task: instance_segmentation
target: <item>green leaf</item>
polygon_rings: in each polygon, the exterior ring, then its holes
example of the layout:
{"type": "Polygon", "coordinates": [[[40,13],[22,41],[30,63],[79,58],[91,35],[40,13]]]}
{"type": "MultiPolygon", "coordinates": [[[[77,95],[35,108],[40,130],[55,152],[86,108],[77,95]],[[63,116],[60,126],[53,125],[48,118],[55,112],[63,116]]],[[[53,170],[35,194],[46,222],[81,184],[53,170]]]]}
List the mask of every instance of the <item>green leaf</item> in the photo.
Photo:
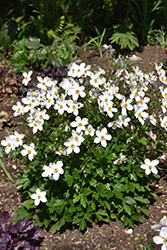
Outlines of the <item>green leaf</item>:
{"type": "Polygon", "coordinates": [[[69,176],[67,180],[66,178],[67,185],[70,187],[73,185],[74,181],[74,180],[73,176],[69,176]]]}
{"type": "Polygon", "coordinates": [[[133,198],[129,196],[125,196],[124,198],[124,202],[128,204],[131,204],[132,205],[136,203],[134,199],[133,198]]]}
{"type": "Polygon", "coordinates": [[[130,217],[135,221],[141,221],[139,220],[145,216],[137,213],[134,214],[130,217]]]}
{"type": "Polygon", "coordinates": [[[64,215],[53,227],[53,234],[59,231],[61,227],[65,224],[65,220],[64,215]]]}
{"type": "Polygon", "coordinates": [[[145,137],[140,138],[142,139],[137,139],[138,142],[143,144],[144,145],[148,146],[147,145],[148,139],[145,137]]]}
{"type": "Polygon", "coordinates": [[[149,216],[149,212],[148,209],[140,207],[141,212],[145,214],[147,216],[149,216]]]}
{"type": "Polygon", "coordinates": [[[103,175],[103,168],[102,167],[97,169],[96,170],[97,174],[100,175],[101,178],[103,175]]]}
{"type": "Polygon", "coordinates": [[[79,225],[79,230],[84,230],[86,226],[86,222],[84,218],[83,217],[79,225]]]}
{"type": "Polygon", "coordinates": [[[137,196],[139,197],[134,197],[134,199],[142,203],[149,204],[149,200],[146,198],[141,197],[143,196],[137,196]]]}
{"type": "Polygon", "coordinates": [[[88,200],[87,199],[85,195],[84,197],[83,193],[80,200],[82,206],[85,208],[86,208],[88,200]]]}
{"type": "Polygon", "coordinates": [[[114,190],[118,191],[123,192],[127,191],[128,188],[124,185],[121,183],[119,183],[114,186],[114,190]]]}
{"type": "Polygon", "coordinates": [[[30,208],[35,208],[36,207],[33,200],[31,199],[29,199],[23,203],[23,206],[27,208],[28,211],[30,208]]]}
{"type": "Polygon", "coordinates": [[[39,42],[37,38],[30,38],[25,41],[25,46],[29,49],[35,49],[33,50],[40,48],[40,47],[44,47],[44,45],[39,42]]]}
{"type": "Polygon", "coordinates": [[[130,206],[129,206],[124,202],[123,201],[123,206],[124,210],[127,214],[131,215],[132,213],[130,206]]]}
{"type": "Polygon", "coordinates": [[[75,169],[72,174],[75,180],[76,179],[80,179],[80,175],[81,171],[77,169],[75,169]]]}
{"type": "Polygon", "coordinates": [[[121,192],[117,191],[114,190],[114,195],[115,195],[117,199],[119,199],[123,200],[124,198],[123,199],[123,194],[121,192]]]}
{"type": "Polygon", "coordinates": [[[98,182],[97,189],[97,190],[101,197],[106,197],[106,191],[104,185],[103,185],[99,183],[98,182]]]}
{"type": "Polygon", "coordinates": [[[94,179],[92,178],[89,182],[90,185],[94,187],[96,187],[97,183],[96,179],[94,179]]]}
{"type": "Polygon", "coordinates": [[[74,197],[73,202],[76,203],[77,202],[81,199],[82,195],[80,192],[79,195],[75,194],[74,193],[74,197]]]}
{"type": "Polygon", "coordinates": [[[90,188],[86,188],[86,187],[82,189],[81,188],[81,192],[86,196],[87,196],[92,193],[92,189],[91,191],[90,188]]]}

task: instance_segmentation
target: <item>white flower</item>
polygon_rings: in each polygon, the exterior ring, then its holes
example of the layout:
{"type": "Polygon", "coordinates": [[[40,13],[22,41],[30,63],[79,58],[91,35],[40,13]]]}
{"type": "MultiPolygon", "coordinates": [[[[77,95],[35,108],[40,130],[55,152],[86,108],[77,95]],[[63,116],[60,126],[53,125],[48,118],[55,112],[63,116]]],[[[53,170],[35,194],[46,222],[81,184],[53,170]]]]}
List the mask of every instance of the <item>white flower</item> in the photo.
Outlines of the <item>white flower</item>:
{"type": "Polygon", "coordinates": [[[49,166],[44,166],[43,169],[45,170],[42,174],[43,177],[48,177],[48,175],[50,179],[53,180],[57,181],[59,178],[60,174],[63,174],[64,172],[64,171],[62,167],[63,165],[62,161],[58,161],[57,163],[50,163],[49,166]]]}
{"type": "Polygon", "coordinates": [[[96,132],[96,136],[98,136],[94,139],[94,143],[99,143],[100,141],[101,145],[101,146],[106,147],[107,145],[106,139],[107,140],[111,140],[112,136],[109,134],[107,134],[107,129],[105,128],[104,127],[101,131],[97,130],[96,132]]]}
{"type": "Polygon", "coordinates": [[[18,101],[16,106],[15,104],[12,108],[15,112],[14,111],[14,116],[17,116],[26,113],[24,112],[28,112],[29,109],[25,109],[23,105],[18,101]]]}
{"type": "Polygon", "coordinates": [[[28,155],[28,159],[31,161],[33,159],[34,155],[38,154],[37,153],[34,149],[35,146],[34,143],[31,143],[30,146],[29,146],[25,144],[23,144],[23,148],[24,148],[21,152],[21,153],[23,156],[28,155]]]}
{"type": "Polygon", "coordinates": [[[81,119],[78,115],[75,120],[76,121],[74,121],[69,124],[73,127],[76,127],[76,132],[79,133],[83,130],[85,130],[85,125],[89,124],[88,123],[88,119],[86,118],[81,119]]]}
{"type": "Polygon", "coordinates": [[[162,117],[164,118],[160,118],[161,123],[161,127],[165,129],[166,131],[167,129],[167,116],[162,117]]]}
{"type": "Polygon", "coordinates": [[[47,200],[45,196],[46,196],[46,192],[45,191],[41,191],[38,187],[38,189],[36,189],[36,193],[32,194],[31,197],[31,198],[35,200],[35,206],[38,206],[40,202],[40,201],[45,203],[47,200]]]}
{"type": "Polygon", "coordinates": [[[11,139],[12,138],[16,141],[14,143],[16,147],[21,146],[22,146],[23,142],[22,139],[24,138],[24,134],[20,134],[16,131],[15,130],[13,135],[11,135],[11,139]]]}
{"type": "Polygon", "coordinates": [[[71,154],[74,150],[75,153],[79,153],[80,152],[80,148],[77,146],[80,146],[80,142],[77,142],[74,137],[72,137],[68,140],[70,141],[68,141],[63,144],[67,147],[68,147],[66,151],[68,155],[69,154],[71,154]]]}
{"type": "Polygon", "coordinates": [[[33,133],[35,134],[38,130],[42,131],[43,129],[43,125],[42,127],[43,123],[43,122],[39,120],[37,120],[30,122],[28,125],[28,126],[33,128],[33,133]]]}
{"type": "Polygon", "coordinates": [[[84,106],[83,105],[83,104],[79,102],[70,100],[67,102],[67,104],[69,107],[68,106],[67,111],[68,113],[72,113],[76,116],[77,116],[79,112],[78,109],[79,109],[84,106]]]}
{"type": "Polygon", "coordinates": [[[109,128],[112,127],[112,129],[120,128],[122,125],[122,121],[121,120],[118,120],[108,123],[108,126],[109,128]]]}
{"type": "Polygon", "coordinates": [[[54,109],[59,111],[57,112],[62,115],[64,112],[65,111],[67,111],[68,107],[67,108],[66,101],[64,100],[57,100],[56,104],[54,105],[54,109]]]}
{"type": "Polygon", "coordinates": [[[87,129],[85,131],[85,135],[89,135],[88,134],[91,136],[94,136],[95,129],[91,126],[93,125],[89,125],[87,129]]]}
{"type": "Polygon", "coordinates": [[[167,227],[167,217],[165,216],[160,220],[159,224],[158,224],[151,226],[152,229],[156,231],[160,231],[162,227],[167,227]]]}
{"type": "Polygon", "coordinates": [[[26,87],[27,86],[29,81],[31,80],[31,76],[33,72],[32,70],[28,72],[28,75],[25,71],[23,74],[24,80],[23,78],[22,85],[23,83],[26,87]]]}
{"type": "Polygon", "coordinates": [[[156,138],[156,135],[152,133],[154,132],[151,131],[147,132],[146,130],[146,134],[151,137],[155,142],[156,138]]]}
{"type": "Polygon", "coordinates": [[[144,162],[146,163],[144,165],[143,163],[140,167],[143,169],[145,169],[145,172],[148,176],[152,171],[152,173],[157,174],[158,172],[157,168],[155,166],[159,164],[159,160],[156,160],[150,161],[147,157],[144,162]]]}
{"type": "Polygon", "coordinates": [[[127,115],[127,111],[125,110],[130,110],[130,112],[133,108],[134,107],[130,104],[132,101],[132,99],[125,100],[125,97],[123,96],[121,104],[122,110],[122,115],[125,116],[127,115]]]}
{"type": "Polygon", "coordinates": [[[2,146],[6,146],[5,151],[7,155],[10,151],[15,149],[15,139],[13,137],[9,136],[5,138],[7,139],[6,140],[2,140],[1,143],[2,146]]]}
{"type": "Polygon", "coordinates": [[[144,123],[147,117],[149,116],[148,113],[147,114],[144,110],[143,112],[143,108],[138,107],[140,106],[135,106],[135,117],[138,118],[139,122],[143,125],[144,125],[144,123]]]}
{"type": "Polygon", "coordinates": [[[73,100],[75,101],[79,100],[78,99],[80,95],[83,99],[86,95],[86,93],[84,91],[85,87],[83,86],[78,86],[80,85],[76,82],[70,89],[69,87],[68,94],[71,95],[72,95],[73,100]]]}
{"type": "Polygon", "coordinates": [[[154,236],[153,239],[154,243],[159,244],[157,245],[162,244],[163,244],[161,248],[161,250],[167,250],[167,227],[162,227],[160,231],[160,232],[159,236],[154,236]]]}
{"type": "Polygon", "coordinates": [[[122,156],[113,162],[115,164],[121,164],[125,161],[127,160],[125,156],[126,155],[120,155],[122,156]]]}

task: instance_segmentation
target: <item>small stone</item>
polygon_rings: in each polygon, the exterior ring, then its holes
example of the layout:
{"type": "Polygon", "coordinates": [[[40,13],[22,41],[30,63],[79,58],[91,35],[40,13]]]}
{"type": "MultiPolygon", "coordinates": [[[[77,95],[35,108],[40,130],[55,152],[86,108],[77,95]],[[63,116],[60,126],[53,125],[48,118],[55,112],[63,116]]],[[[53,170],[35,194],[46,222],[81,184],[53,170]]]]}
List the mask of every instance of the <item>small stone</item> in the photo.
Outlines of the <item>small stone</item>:
{"type": "Polygon", "coordinates": [[[12,165],[13,170],[14,169],[17,169],[16,165],[12,165]]]}
{"type": "Polygon", "coordinates": [[[132,234],[133,233],[133,229],[129,228],[131,229],[125,229],[125,233],[128,234],[132,234]]]}

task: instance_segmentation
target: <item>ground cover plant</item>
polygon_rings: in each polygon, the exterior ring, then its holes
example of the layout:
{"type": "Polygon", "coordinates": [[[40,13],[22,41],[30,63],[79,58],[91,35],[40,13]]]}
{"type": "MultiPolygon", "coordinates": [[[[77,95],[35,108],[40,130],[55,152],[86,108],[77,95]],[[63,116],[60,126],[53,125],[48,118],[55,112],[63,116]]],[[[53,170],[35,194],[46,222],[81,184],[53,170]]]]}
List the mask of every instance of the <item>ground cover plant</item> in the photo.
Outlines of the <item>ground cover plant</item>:
{"type": "MultiPolygon", "coordinates": [[[[158,158],[165,152],[165,143],[163,139],[166,135],[166,121],[167,93],[165,72],[160,65],[156,65],[157,75],[153,72],[145,75],[137,66],[132,74],[125,70],[119,70],[112,78],[106,75],[104,70],[100,69],[95,72],[90,72],[90,67],[82,63],[78,65],[74,63],[69,66],[68,77],[63,79],[59,85],[55,79],[38,77],[37,90],[29,90],[26,97],[22,98],[22,104],[18,102],[13,108],[15,116],[30,112],[25,125],[31,127],[35,135],[31,142],[26,142],[26,135],[15,132],[1,142],[7,153],[18,147],[28,167],[18,175],[17,185],[23,185],[22,199],[26,200],[23,205],[17,209],[18,214],[16,221],[20,219],[30,220],[33,216],[36,226],[44,226],[48,228],[53,224],[53,232],[61,231],[71,224],[76,225],[82,230],[93,221],[108,221],[116,218],[123,221],[125,226],[134,227],[134,221],[139,221],[144,215],[148,215],[147,209],[150,199],[155,196],[150,187],[158,176],[157,166],[159,162],[158,158]]],[[[27,86],[31,78],[32,72],[24,75],[23,83],[27,86]]]]}

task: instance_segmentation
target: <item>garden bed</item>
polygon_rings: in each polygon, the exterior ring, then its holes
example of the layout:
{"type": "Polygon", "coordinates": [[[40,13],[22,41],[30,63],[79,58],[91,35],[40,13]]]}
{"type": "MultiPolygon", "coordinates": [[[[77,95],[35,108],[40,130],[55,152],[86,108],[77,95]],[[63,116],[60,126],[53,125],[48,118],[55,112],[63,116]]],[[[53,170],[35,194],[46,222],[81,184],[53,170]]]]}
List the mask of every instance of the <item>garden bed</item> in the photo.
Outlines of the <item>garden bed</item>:
{"type": "MultiPolygon", "coordinates": [[[[101,250],[110,249],[116,250],[119,249],[140,249],[140,244],[145,244],[149,242],[153,246],[152,237],[157,234],[151,228],[152,225],[157,224],[162,217],[167,214],[167,197],[166,166],[167,164],[165,160],[162,160],[160,166],[161,170],[159,172],[161,178],[155,182],[154,188],[157,197],[151,201],[149,208],[149,217],[141,219],[140,223],[136,224],[133,231],[124,228],[123,222],[111,221],[108,223],[92,224],[92,227],[87,227],[85,231],[81,232],[76,228],[67,229],[64,233],[52,235],[52,229],[49,232],[43,231],[42,235],[44,239],[41,244],[41,249],[46,250],[59,249],[63,250],[67,249],[70,250],[74,249],[78,250],[87,249],[91,250],[100,248],[101,250]]],[[[9,212],[11,217],[10,221],[12,222],[17,214],[16,210],[22,203],[20,196],[20,189],[13,184],[6,176],[0,167],[0,212],[7,211],[9,212]]],[[[134,63],[134,66],[139,65],[141,69],[147,72],[154,70],[154,62],[166,62],[166,56],[162,49],[151,46],[150,47],[146,47],[141,51],[136,51],[135,55],[141,59],[134,63]]],[[[21,134],[24,119],[19,116],[14,117],[12,107],[16,102],[21,100],[21,97],[8,97],[6,95],[0,103],[0,111],[5,111],[9,113],[12,119],[3,128],[0,132],[0,141],[4,139],[7,134],[5,129],[12,131],[17,131],[21,134]]],[[[97,51],[93,47],[89,47],[88,51],[78,51],[78,56],[86,63],[91,63],[93,71],[96,67],[100,67],[105,70],[110,69],[110,59],[106,56],[100,58],[97,51]]],[[[27,167],[20,160],[14,159],[8,159],[3,162],[6,168],[9,172],[14,180],[16,180],[16,174],[27,167]]],[[[30,128],[28,134],[30,138],[33,136],[30,128]]],[[[157,245],[154,249],[161,249],[157,245]]]]}

